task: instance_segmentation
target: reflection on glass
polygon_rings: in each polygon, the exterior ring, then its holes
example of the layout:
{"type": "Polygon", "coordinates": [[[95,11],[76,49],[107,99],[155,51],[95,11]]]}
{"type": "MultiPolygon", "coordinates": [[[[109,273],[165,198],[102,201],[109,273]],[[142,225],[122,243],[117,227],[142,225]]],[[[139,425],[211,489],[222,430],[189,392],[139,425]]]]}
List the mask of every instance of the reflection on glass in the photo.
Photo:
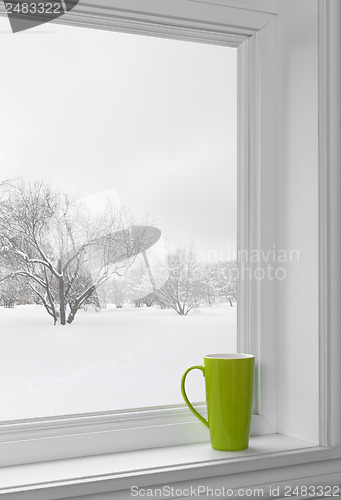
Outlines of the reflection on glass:
{"type": "MultiPolygon", "coordinates": [[[[178,383],[187,365],[201,363],[206,353],[236,351],[236,195],[236,49],[51,25],[37,28],[37,36],[3,34],[3,75],[1,86],[6,99],[2,106],[0,162],[6,166],[0,187],[0,287],[1,355],[0,372],[2,391],[1,420],[18,419],[183,403],[178,383]]],[[[192,401],[205,400],[203,380],[193,377],[187,390],[192,401]]],[[[0,19],[4,31],[7,20],[0,19]]]]}

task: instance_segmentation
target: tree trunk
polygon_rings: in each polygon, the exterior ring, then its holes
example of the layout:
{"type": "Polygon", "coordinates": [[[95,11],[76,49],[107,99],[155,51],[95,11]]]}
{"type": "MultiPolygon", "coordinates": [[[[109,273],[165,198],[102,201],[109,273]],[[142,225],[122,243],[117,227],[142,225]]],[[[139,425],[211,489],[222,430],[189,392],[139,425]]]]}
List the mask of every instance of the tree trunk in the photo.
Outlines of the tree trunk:
{"type": "Polygon", "coordinates": [[[87,300],[92,294],[95,290],[97,288],[93,285],[80,296],[75,302],[72,307],[68,316],[67,323],[70,324],[72,323],[79,308],[85,300],[87,300]]]}
{"type": "Polygon", "coordinates": [[[64,281],[64,277],[62,274],[62,263],[60,258],[58,261],[58,273],[61,275],[58,277],[59,285],[59,293],[60,313],[60,323],[63,325],[67,324],[66,323],[65,308],[65,296],[64,281]]]}
{"type": "Polygon", "coordinates": [[[54,321],[54,325],[56,325],[58,317],[57,312],[55,308],[54,298],[51,292],[49,284],[48,276],[45,268],[44,270],[46,289],[47,299],[50,305],[51,312],[50,313],[47,306],[47,302],[43,300],[44,305],[47,311],[53,317],[54,321]]]}

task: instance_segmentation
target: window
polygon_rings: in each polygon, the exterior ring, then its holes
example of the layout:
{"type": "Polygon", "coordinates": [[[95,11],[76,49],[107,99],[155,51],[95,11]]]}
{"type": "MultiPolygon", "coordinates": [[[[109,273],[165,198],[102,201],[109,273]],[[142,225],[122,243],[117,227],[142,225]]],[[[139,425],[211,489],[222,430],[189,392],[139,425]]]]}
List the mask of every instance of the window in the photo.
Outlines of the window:
{"type": "MultiPolygon", "coordinates": [[[[166,281],[159,259],[168,259],[167,272],[171,271],[169,258],[184,259],[188,270],[193,254],[198,268],[217,275],[216,268],[223,269],[223,281],[236,256],[236,129],[237,85],[235,37],[229,37],[227,47],[149,38],[138,39],[139,49],[134,46],[135,36],[56,26],[57,37],[50,33],[45,45],[34,39],[30,43],[37,58],[26,62],[27,80],[30,98],[18,89],[17,123],[24,114],[34,113],[39,125],[39,149],[28,133],[23,134],[25,157],[33,169],[24,169],[29,181],[44,177],[38,189],[48,200],[47,210],[56,202],[57,224],[67,220],[67,226],[55,232],[60,246],[68,251],[68,259],[55,257],[51,265],[63,268],[65,260],[72,263],[71,272],[79,265],[78,250],[83,243],[70,222],[77,213],[98,212],[101,206],[123,207],[114,235],[124,233],[129,218],[130,227],[150,227],[163,234],[163,248],[157,238],[153,254],[147,247],[143,259],[135,258],[128,271],[132,282],[142,282],[142,290],[134,290],[134,297],[120,298],[119,306],[138,301],[166,281]],[[57,62],[67,67],[68,78],[58,84],[59,95],[51,105],[54,122],[50,122],[49,107],[41,106],[42,101],[50,98],[50,77],[59,82],[61,75],[57,62]],[[99,56],[99,40],[108,47],[110,40],[126,40],[132,57],[119,57],[119,45],[114,58],[106,51],[99,56]],[[50,50],[56,55],[47,72],[38,78],[45,52],[50,50]],[[46,187],[49,182],[62,194],[61,212],[53,191],[46,187]],[[110,76],[115,69],[130,76],[111,83],[110,76]],[[77,32],[86,33],[85,46],[80,46],[77,32]],[[139,64],[134,68],[133,59],[137,49],[141,51],[139,64]],[[76,205],[63,194],[71,192],[77,198],[76,205]],[[170,213],[171,202],[176,205],[178,213],[170,213]],[[38,79],[42,94],[35,94],[38,79]],[[154,60],[143,59],[150,53],[154,53],[154,60]],[[177,66],[180,51],[182,56],[181,67],[177,66]],[[51,158],[51,137],[55,148],[51,158]],[[160,170],[160,162],[165,162],[165,170],[160,170]],[[63,42],[57,38],[63,32],[63,42]],[[89,74],[89,59],[93,65],[89,74]],[[167,66],[173,65],[168,75],[167,66]]],[[[12,355],[3,366],[10,381],[6,388],[3,420],[34,419],[17,422],[24,432],[41,432],[52,418],[61,421],[62,433],[69,433],[67,414],[73,415],[71,424],[89,422],[93,429],[100,422],[107,430],[108,418],[115,429],[125,417],[139,427],[139,418],[146,419],[146,410],[130,412],[126,417],[126,408],[169,405],[174,406],[147,411],[155,424],[165,418],[178,424],[194,421],[182,404],[178,383],[185,368],[201,359],[205,352],[236,350],[235,284],[231,282],[231,288],[216,295],[216,302],[210,306],[208,297],[186,317],[177,317],[176,311],[160,309],[168,297],[158,295],[158,308],[115,307],[101,313],[81,311],[71,326],[53,327],[54,312],[49,303],[42,305],[27,304],[6,311],[9,326],[20,319],[26,326],[35,323],[34,315],[44,316],[44,325],[35,328],[35,343],[31,344],[25,332],[4,333],[12,347],[12,355]],[[123,347],[116,344],[112,333],[105,350],[98,336],[108,337],[109,315],[131,327],[127,338],[121,336],[123,347]],[[179,346],[181,341],[183,346],[175,362],[164,352],[179,346]],[[22,364],[19,371],[15,371],[16,344],[20,344],[22,364]],[[34,346],[40,358],[39,364],[26,355],[34,346]],[[47,328],[55,334],[52,350],[49,337],[42,339],[47,328]],[[96,326],[103,317],[106,325],[102,330],[96,326]],[[159,380],[169,380],[166,392],[159,380]],[[149,367],[145,369],[147,356],[152,353],[149,367]],[[189,341],[184,345],[183,335],[189,335],[189,341]],[[145,335],[153,323],[154,332],[145,335]],[[32,312],[32,318],[26,318],[26,311],[32,312]],[[119,377],[111,375],[118,367],[119,377]]],[[[246,195],[251,177],[246,159],[240,154],[239,197],[239,249],[253,243],[247,239],[252,208],[246,195]]],[[[3,187],[6,194],[13,188],[26,200],[25,184],[17,184],[17,176],[22,174],[22,149],[9,148],[10,139],[2,153],[11,166],[6,177],[12,180],[3,187]]],[[[249,316],[247,298],[253,292],[246,282],[238,312],[240,320],[239,344],[244,341],[244,351],[250,350],[251,332],[244,323],[249,316]]],[[[104,287],[91,297],[93,308],[116,300],[114,291],[104,287]]],[[[103,256],[90,251],[84,254],[90,275],[101,270],[103,256]]],[[[191,400],[204,400],[204,388],[201,379],[192,377],[191,400]]],[[[10,39],[7,58],[15,57],[24,33],[10,39]]],[[[206,432],[195,424],[187,439],[196,441],[207,438],[206,432]]],[[[62,292],[51,285],[50,269],[42,264],[45,284],[55,296],[62,292]]],[[[247,132],[251,102],[241,112],[242,135],[247,132]]],[[[135,439],[127,447],[150,447],[146,432],[141,443],[135,439]]],[[[89,240],[92,245],[112,234],[111,228],[89,240]]],[[[107,283],[121,293],[122,279],[117,276],[107,283]]],[[[240,62],[249,66],[247,53],[240,50],[240,62]]],[[[179,443],[178,426],[174,437],[169,432],[166,438],[179,443]]],[[[240,71],[239,86],[246,82],[246,70],[240,71]]],[[[65,284],[75,286],[80,279],[87,281],[87,274],[65,284]]],[[[269,432],[269,424],[262,429],[256,424],[253,432],[269,432]]],[[[13,91],[9,73],[7,83],[9,93],[13,91]]],[[[91,230],[86,218],[82,227],[91,230]]],[[[27,300],[24,279],[23,302],[27,300]]],[[[22,134],[13,128],[12,137],[22,134]]],[[[105,216],[100,222],[107,228],[105,216]]],[[[30,186],[36,196],[38,188],[30,186]]]]}
{"type": "MultiPolygon", "coordinates": [[[[302,110],[311,109],[310,124],[316,125],[314,83],[316,57],[312,53],[313,42],[301,45],[302,52],[293,49],[292,38],[303,40],[308,36],[314,37],[317,14],[315,8],[298,12],[294,22],[289,8],[285,7],[276,21],[276,9],[272,9],[272,2],[262,2],[262,9],[239,2],[236,10],[234,3],[186,2],[180,7],[172,3],[153,6],[153,12],[134,10],[134,1],[122,5],[118,2],[111,6],[111,17],[98,10],[97,26],[121,30],[203,41],[225,45],[238,46],[239,97],[239,218],[239,248],[271,248],[275,240],[290,247],[292,237],[303,232],[298,227],[299,202],[292,181],[298,173],[302,174],[301,182],[307,182],[307,177],[303,175],[303,165],[310,164],[309,191],[315,186],[313,177],[317,172],[317,162],[312,149],[308,149],[312,156],[308,162],[303,152],[302,138],[306,140],[306,131],[298,117],[303,117],[302,110]],[[294,99],[296,88],[311,89],[305,93],[304,105],[300,98],[294,99]],[[308,56],[309,66],[301,64],[302,54],[308,56]],[[121,8],[131,9],[128,17],[121,8]],[[290,210],[287,204],[290,199],[290,210]]],[[[316,384],[317,363],[316,354],[317,330],[314,318],[315,310],[300,291],[307,288],[308,265],[306,266],[299,282],[290,280],[277,289],[272,282],[244,283],[239,299],[239,350],[252,348],[260,362],[258,368],[259,399],[257,403],[259,416],[253,420],[262,424],[256,432],[282,432],[294,437],[303,436],[309,441],[316,441],[315,423],[318,419],[316,384]],[[302,360],[298,350],[310,338],[313,355],[303,378],[294,378],[289,374],[302,360]],[[298,297],[304,297],[303,307],[295,319],[292,307],[298,297]],[[314,391],[308,393],[303,390],[313,386],[314,391]],[[306,393],[304,401],[295,396],[306,393]],[[275,414],[277,406],[281,413],[275,414]]],[[[176,410],[165,415],[159,412],[144,414],[148,422],[148,432],[160,418],[165,426],[154,441],[147,431],[149,442],[156,446],[164,444],[165,429],[171,434],[172,422],[177,422],[177,443],[187,417],[176,410]]],[[[43,436],[50,425],[50,432],[62,434],[61,427],[66,425],[70,434],[70,420],[40,423],[35,427],[34,421],[17,428],[28,436],[43,436]]],[[[104,430],[104,418],[112,419],[112,415],[96,415],[93,420],[78,420],[73,430],[79,432],[79,424],[87,422],[93,430],[104,430]]],[[[111,442],[106,448],[99,432],[95,438],[101,442],[98,447],[86,444],[87,452],[100,453],[113,448],[111,442]]],[[[306,227],[305,235],[307,246],[317,240],[317,231],[313,224],[306,227]]],[[[198,440],[197,427],[191,421],[185,431],[186,439],[198,440]]],[[[68,20],[79,24],[86,23],[83,10],[68,20]]],[[[134,418],[133,413],[121,416],[127,429],[134,418]]],[[[18,437],[13,426],[8,425],[8,441],[18,437]]],[[[55,453],[55,457],[67,456],[65,450],[55,453]]],[[[106,432],[106,443],[113,436],[106,432]]],[[[134,442],[135,449],[142,443],[134,442]]]]}
{"type": "MultiPolygon", "coordinates": [[[[134,408],[183,404],[178,384],[185,369],[209,352],[237,351],[237,268],[236,257],[237,233],[237,48],[233,48],[54,25],[36,30],[40,37],[31,37],[26,33],[6,37],[2,86],[8,98],[4,105],[2,162],[6,167],[6,178],[2,179],[2,208],[0,215],[2,238],[2,344],[1,378],[5,381],[0,414],[3,421],[134,408]],[[127,237],[134,239],[135,250],[117,253],[127,237]]],[[[192,400],[205,400],[203,379],[192,377],[192,400]]]]}

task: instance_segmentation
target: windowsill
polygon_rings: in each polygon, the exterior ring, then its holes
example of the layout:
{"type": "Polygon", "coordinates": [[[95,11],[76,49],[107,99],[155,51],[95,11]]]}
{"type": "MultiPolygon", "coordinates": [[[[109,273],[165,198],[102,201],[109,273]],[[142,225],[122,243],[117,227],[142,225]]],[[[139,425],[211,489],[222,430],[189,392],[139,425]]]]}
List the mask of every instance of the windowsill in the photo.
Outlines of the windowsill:
{"type": "MultiPolygon", "coordinates": [[[[25,498],[34,491],[36,499],[45,497],[44,492],[53,490],[67,490],[68,496],[73,496],[75,488],[78,492],[91,493],[129,489],[132,485],[161,484],[225,475],[229,475],[319,461],[341,457],[340,449],[324,448],[277,434],[251,437],[249,450],[237,452],[221,452],[212,450],[209,443],[200,443],[111,454],[8,467],[0,468],[0,495],[17,493],[15,498],[25,498]]],[[[63,498],[63,496],[53,496],[53,498],[63,498]]]]}

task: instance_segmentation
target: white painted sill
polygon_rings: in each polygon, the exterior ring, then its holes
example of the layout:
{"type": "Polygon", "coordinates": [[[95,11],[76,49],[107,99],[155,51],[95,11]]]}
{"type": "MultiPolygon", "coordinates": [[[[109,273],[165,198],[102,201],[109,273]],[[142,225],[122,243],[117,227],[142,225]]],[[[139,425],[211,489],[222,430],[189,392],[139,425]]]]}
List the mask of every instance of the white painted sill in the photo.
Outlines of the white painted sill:
{"type": "MultiPolygon", "coordinates": [[[[256,472],[276,470],[307,464],[311,471],[314,464],[328,462],[328,470],[334,471],[331,463],[341,465],[341,448],[324,448],[276,434],[251,437],[249,449],[239,452],[221,452],[213,450],[209,443],[200,443],[110,454],[7,467],[0,468],[0,494],[2,499],[26,499],[43,500],[79,497],[86,495],[105,495],[100,498],[116,498],[115,491],[118,494],[117,498],[131,498],[130,489],[133,485],[146,488],[153,485],[178,484],[190,481],[195,482],[199,480],[228,476],[230,484],[236,484],[235,479],[256,472]]],[[[340,479],[341,473],[337,472],[340,479]]]]}

